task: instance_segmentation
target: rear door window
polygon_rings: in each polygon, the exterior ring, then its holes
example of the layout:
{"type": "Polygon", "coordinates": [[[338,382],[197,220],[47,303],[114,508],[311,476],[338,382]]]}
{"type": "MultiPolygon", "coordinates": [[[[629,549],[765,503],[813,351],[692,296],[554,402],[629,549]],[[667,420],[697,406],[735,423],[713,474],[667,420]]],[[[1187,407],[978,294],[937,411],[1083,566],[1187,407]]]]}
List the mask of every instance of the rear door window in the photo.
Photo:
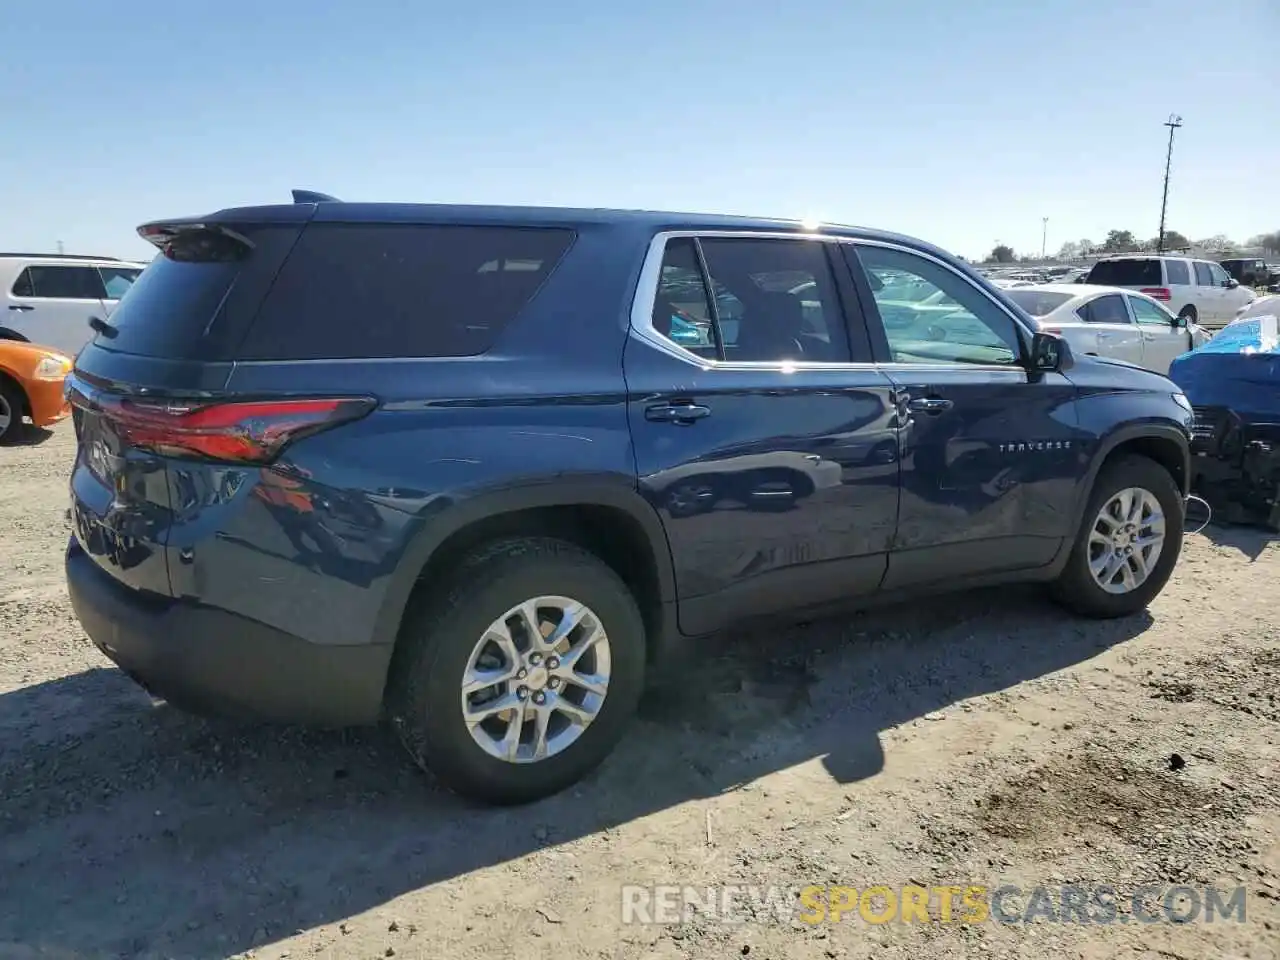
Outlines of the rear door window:
{"type": "Polygon", "coordinates": [[[1196,279],[1197,286],[1214,286],[1214,281],[1212,272],[1209,263],[1196,261],[1193,265],[1196,279]]]}
{"type": "Polygon", "coordinates": [[[281,270],[236,356],[248,360],[474,356],[486,352],[527,304],[558,263],[574,238],[572,230],[514,227],[392,224],[324,224],[309,225],[281,270]]]}
{"type": "Polygon", "coordinates": [[[82,266],[44,265],[32,265],[25,269],[12,288],[13,295],[39,299],[99,300],[106,296],[102,281],[95,268],[82,266]]]}
{"type": "Polygon", "coordinates": [[[716,297],[718,316],[726,361],[769,362],[790,359],[823,362],[849,362],[850,356],[841,304],[824,242],[814,240],[718,238],[701,239],[701,246],[716,297]]]}
{"type": "Polygon", "coordinates": [[[1190,275],[1186,262],[1181,260],[1167,260],[1165,264],[1169,285],[1190,285],[1190,275]]]}
{"type": "Polygon", "coordinates": [[[1109,294],[1097,298],[1079,308],[1077,312],[1086,323],[1122,324],[1130,324],[1131,320],[1123,299],[1119,294],[1109,294]]]}
{"type": "Polygon", "coordinates": [[[1158,286],[1163,283],[1159,259],[1134,259],[1104,260],[1095,264],[1088,275],[1087,283],[1095,285],[1110,286],[1158,286]]]}

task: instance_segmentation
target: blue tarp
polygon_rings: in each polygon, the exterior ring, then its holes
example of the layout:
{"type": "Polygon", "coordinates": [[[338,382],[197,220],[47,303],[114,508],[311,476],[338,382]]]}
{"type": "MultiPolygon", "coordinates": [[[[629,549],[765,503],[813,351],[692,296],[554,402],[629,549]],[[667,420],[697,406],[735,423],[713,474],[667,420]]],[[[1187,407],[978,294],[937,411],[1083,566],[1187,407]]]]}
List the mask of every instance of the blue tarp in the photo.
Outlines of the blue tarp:
{"type": "Polygon", "coordinates": [[[1193,406],[1222,406],[1234,410],[1247,420],[1276,420],[1280,415],[1280,329],[1276,315],[1268,315],[1234,322],[1226,327],[1205,344],[1174,359],[1168,376],[1183,390],[1193,406]]]}

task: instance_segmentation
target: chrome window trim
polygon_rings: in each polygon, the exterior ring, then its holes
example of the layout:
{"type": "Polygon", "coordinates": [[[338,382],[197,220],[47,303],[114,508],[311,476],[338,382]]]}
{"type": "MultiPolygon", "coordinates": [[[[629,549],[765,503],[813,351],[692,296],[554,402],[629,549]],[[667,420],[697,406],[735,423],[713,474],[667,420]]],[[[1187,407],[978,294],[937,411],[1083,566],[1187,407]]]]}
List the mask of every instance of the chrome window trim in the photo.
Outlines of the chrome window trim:
{"type": "Polygon", "coordinates": [[[674,230],[658,232],[650,241],[639,276],[630,312],[630,329],[638,339],[676,359],[705,371],[720,370],[797,372],[810,370],[862,372],[896,370],[907,371],[957,371],[1010,372],[1025,377],[1027,372],[1022,365],[974,364],[941,361],[935,364],[808,361],[723,361],[701,357],[662,335],[653,327],[652,314],[660,279],[661,266],[667,242],[674,239],[691,238],[733,238],[806,241],[884,247],[928,260],[964,281],[1013,322],[1015,328],[1030,336],[1035,334],[1024,322],[978,283],[939,258],[906,245],[885,241],[814,232],[755,230],[710,229],[706,230],[674,230]]]}

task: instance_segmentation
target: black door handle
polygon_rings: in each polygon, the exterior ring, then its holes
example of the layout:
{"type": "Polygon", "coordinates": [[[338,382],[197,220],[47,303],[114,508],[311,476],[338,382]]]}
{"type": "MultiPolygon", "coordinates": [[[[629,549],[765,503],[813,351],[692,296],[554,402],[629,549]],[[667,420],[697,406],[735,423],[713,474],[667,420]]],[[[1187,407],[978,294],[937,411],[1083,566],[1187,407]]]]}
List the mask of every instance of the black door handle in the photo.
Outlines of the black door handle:
{"type": "Polygon", "coordinates": [[[711,410],[708,406],[686,402],[653,405],[645,409],[646,419],[656,422],[669,422],[683,424],[688,424],[710,415],[711,410]]]}
{"type": "Polygon", "coordinates": [[[909,409],[914,412],[936,415],[952,408],[954,404],[952,400],[935,397],[926,397],[911,400],[908,405],[909,409]]]}
{"type": "Polygon", "coordinates": [[[24,304],[12,304],[8,306],[10,311],[28,312],[34,309],[32,306],[24,304]]]}

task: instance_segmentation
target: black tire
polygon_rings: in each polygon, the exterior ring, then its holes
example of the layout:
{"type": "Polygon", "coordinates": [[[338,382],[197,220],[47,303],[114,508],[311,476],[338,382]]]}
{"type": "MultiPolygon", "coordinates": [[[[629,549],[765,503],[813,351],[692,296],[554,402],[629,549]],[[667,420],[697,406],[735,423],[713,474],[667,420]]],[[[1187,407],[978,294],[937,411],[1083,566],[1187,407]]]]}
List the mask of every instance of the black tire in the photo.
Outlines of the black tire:
{"type": "Polygon", "coordinates": [[[493,542],[468,556],[444,585],[415,598],[406,614],[388,682],[386,705],[391,725],[414,760],[448,788],[465,797],[493,804],[523,804],[557,793],[582,778],[604,760],[620,740],[643,692],[646,655],[644,623],[634,597],[617,574],[596,556],[572,544],[548,538],[523,538],[493,542]],[[597,716],[576,740],[558,753],[538,762],[512,763],[487,754],[473,739],[461,714],[460,683],[475,645],[492,622],[517,604],[540,595],[563,595],[583,603],[596,613],[608,637],[612,663],[608,690],[597,716]]]}
{"type": "Polygon", "coordinates": [[[1198,313],[1196,309],[1193,305],[1186,305],[1178,312],[1177,316],[1186,320],[1188,324],[1196,323],[1198,318],[1198,313]]]}
{"type": "Polygon", "coordinates": [[[1166,469],[1151,459],[1130,454],[1105,465],[1096,480],[1078,530],[1072,552],[1064,569],[1051,588],[1056,600],[1074,613],[1088,618],[1103,619],[1127,616],[1145,609],[1165,586],[1178,560],[1182,544],[1185,516],[1182,496],[1174,479],[1166,469]],[[1129,487],[1140,487],[1154,495],[1165,518],[1165,542],[1155,566],[1147,580],[1128,594],[1111,594],[1096,582],[1089,568],[1089,536],[1102,508],[1115,494],[1129,487]]]}
{"type": "Polygon", "coordinates": [[[16,440],[23,434],[24,428],[23,416],[25,415],[27,402],[25,395],[17,384],[5,377],[0,376],[0,398],[3,402],[3,407],[8,409],[10,414],[8,424],[0,429],[0,444],[9,443],[16,440]]]}

